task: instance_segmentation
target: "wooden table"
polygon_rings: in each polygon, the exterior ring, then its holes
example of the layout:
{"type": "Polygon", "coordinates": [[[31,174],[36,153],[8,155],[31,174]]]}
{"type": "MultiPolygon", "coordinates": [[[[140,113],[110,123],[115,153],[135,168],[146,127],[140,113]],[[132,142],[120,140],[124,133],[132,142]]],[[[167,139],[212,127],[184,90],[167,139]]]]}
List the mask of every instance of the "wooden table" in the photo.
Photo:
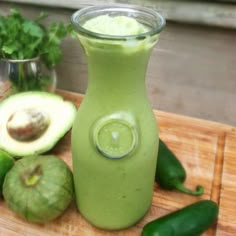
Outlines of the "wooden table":
{"type": "MultiPolygon", "coordinates": [[[[200,184],[204,186],[206,192],[200,197],[196,197],[187,195],[174,191],[167,191],[161,190],[156,184],[154,188],[153,203],[147,215],[136,225],[126,230],[113,232],[104,231],[94,227],[84,220],[77,210],[73,202],[69,208],[62,216],[52,222],[45,224],[35,224],[27,222],[21,219],[8,209],[4,201],[0,201],[0,236],[94,236],[135,236],[139,235],[144,224],[156,218],[183,207],[188,204],[195,202],[201,199],[211,199],[217,202],[220,208],[218,222],[202,235],[207,236],[236,236],[236,127],[226,125],[204,120],[197,119],[159,111],[154,111],[157,120],[159,125],[160,136],[174,153],[178,156],[185,168],[188,174],[185,184],[189,188],[194,189],[196,185],[200,184]]],[[[51,152],[57,155],[66,161],[71,168],[72,165],[71,160],[70,133],[68,133],[56,146],[51,152]]],[[[66,98],[65,99],[73,101],[78,107],[83,97],[78,94],[61,91],[57,92],[66,98]]]]}

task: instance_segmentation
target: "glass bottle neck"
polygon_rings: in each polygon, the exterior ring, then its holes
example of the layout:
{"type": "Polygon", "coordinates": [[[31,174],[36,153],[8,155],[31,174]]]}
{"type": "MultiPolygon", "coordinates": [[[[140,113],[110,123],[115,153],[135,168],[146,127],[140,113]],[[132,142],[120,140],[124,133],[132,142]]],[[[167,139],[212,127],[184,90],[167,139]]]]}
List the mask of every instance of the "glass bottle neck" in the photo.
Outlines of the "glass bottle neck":
{"type": "Polygon", "coordinates": [[[127,93],[145,93],[145,77],[149,59],[153,46],[156,43],[147,39],[130,42],[118,42],[94,41],[90,39],[81,40],[87,57],[89,78],[88,79],[88,88],[87,92],[106,93],[121,93],[124,95],[127,93]]]}
{"type": "Polygon", "coordinates": [[[110,55],[98,55],[97,53],[88,56],[88,65],[89,81],[88,86],[97,88],[95,89],[105,88],[111,91],[112,90],[129,91],[133,88],[136,90],[142,90],[145,83],[145,76],[150,53],[138,53],[131,55],[125,55],[119,54],[112,55],[112,52],[110,52],[110,55]]]}

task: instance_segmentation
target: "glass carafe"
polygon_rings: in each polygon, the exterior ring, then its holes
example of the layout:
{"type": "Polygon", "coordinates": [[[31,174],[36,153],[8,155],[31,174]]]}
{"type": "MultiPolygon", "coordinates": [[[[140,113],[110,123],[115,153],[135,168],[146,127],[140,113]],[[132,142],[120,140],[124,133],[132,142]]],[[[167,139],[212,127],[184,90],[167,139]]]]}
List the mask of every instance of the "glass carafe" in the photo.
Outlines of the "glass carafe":
{"type": "Polygon", "coordinates": [[[72,21],[80,42],[86,55],[88,66],[88,85],[86,93],[78,112],[72,131],[72,148],[74,179],[77,206],[81,214],[94,225],[101,228],[113,230],[126,228],[136,223],[143,217],[150,207],[152,200],[158,145],[158,130],[156,120],[146,94],[145,81],[145,76],[150,55],[154,46],[165,23],[163,17],[153,10],[137,6],[121,5],[109,5],[88,7],[75,12],[72,17],[72,21]],[[113,35],[96,33],[83,28],[84,22],[100,15],[119,16],[129,16],[148,28],[147,32],[133,35],[113,35]]]}

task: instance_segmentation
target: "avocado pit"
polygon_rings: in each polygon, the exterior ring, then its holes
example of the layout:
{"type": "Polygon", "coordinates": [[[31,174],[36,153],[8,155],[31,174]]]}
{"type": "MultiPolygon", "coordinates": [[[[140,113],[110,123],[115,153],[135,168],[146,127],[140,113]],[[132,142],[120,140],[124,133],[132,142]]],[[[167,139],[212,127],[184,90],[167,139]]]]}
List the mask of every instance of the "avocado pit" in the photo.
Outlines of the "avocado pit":
{"type": "Polygon", "coordinates": [[[39,109],[35,108],[26,108],[17,111],[11,114],[7,122],[7,130],[10,136],[14,139],[18,141],[33,141],[39,138],[47,129],[49,127],[50,121],[49,115],[45,112],[39,109]]]}

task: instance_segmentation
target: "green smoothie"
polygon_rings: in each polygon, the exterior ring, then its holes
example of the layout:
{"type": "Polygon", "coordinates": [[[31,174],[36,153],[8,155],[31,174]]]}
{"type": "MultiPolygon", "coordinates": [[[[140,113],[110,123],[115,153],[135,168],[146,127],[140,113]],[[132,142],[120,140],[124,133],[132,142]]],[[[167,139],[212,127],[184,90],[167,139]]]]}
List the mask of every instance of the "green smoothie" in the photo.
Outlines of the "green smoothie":
{"type": "Polygon", "coordinates": [[[146,94],[145,83],[145,77],[147,66],[151,51],[157,40],[158,34],[152,35],[144,35],[151,30],[133,18],[126,16],[110,16],[105,14],[88,20],[81,26],[87,30],[81,33],[78,29],[78,36],[87,58],[88,66],[88,86],[86,94],[80,107],[72,131],[72,148],[74,179],[77,205],[80,213],[90,222],[97,227],[113,230],[126,228],[134,224],[142,218],[148,210],[152,201],[153,188],[158,144],[158,131],[156,121],[146,94]],[[143,37],[129,37],[129,35],[140,35],[143,37]],[[94,33],[99,34],[95,38],[94,33]]]}

